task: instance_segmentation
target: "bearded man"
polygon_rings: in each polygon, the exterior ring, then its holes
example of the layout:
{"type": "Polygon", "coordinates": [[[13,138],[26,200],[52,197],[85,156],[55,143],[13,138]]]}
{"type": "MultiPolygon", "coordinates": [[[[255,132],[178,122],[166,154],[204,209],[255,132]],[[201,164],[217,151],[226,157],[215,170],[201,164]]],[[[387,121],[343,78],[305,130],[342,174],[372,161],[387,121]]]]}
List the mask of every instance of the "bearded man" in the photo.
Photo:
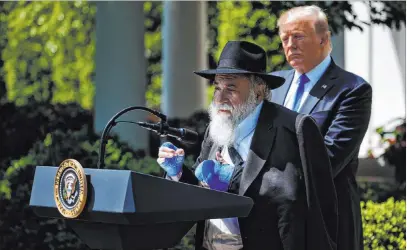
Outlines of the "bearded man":
{"type": "Polygon", "coordinates": [[[267,60],[265,51],[255,44],[242,41],[232,41],[227,43],[221,54],[217,69],[200,71],[195,73],[212,81],[215,86],[214,96],[209,111],[211,121],[206,131],[200,154],[192,170],[183,166],[184,151],[167,142],[160,147],[157,161],[166,172],[169,179],[190,183],[221,191],[247,196],[253,199],[254,205],[247,218],[233,218],[211,219],[197,225],[195,249],[234,249],[313,250],[323,250],[334,249],[334,238],[336,226],[336,198],[328,159],[322,138],[316,125],[311,118],[296,113],[282,106],[268,102],[270,91],[284,84],[284,79],[266,73],[267,60]],[[314,139],[305,141],[314,143],[312,147],[317,156],[306,160],[302,159],[298,137],[298,130],[314,139]],[[322,199],[321,206],[315,201],[315,197],[322,199]],[[313,169],[312,173],[307,170],[305,162],[313,169]],[[324,186],[315,191],[313,187],[321,187],[321,180],[324,186]],[[314,194],[323,190],[324,194],[314,194]]]}

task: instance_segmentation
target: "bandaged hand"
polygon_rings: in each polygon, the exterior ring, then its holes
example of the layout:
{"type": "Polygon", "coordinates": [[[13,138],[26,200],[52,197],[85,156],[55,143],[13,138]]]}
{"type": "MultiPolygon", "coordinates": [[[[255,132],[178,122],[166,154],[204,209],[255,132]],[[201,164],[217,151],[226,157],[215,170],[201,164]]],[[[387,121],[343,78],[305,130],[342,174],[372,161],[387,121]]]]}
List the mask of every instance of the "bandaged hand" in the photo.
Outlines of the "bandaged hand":
{"type": "Polygon", "coordinates": [[[233,173],[234,166],[227,164],[223,164],[215,160],[206,160],[201,162],[195,170],[195,175],[200,182],[201,182],[203,186],[209,186],[210,189],[221,191],[227,191],[230,179],[233,173]]]}
{"type": "Polygon", "coordinates": [[[163,168],[170,177],[172,177],[176,176],[181,172],[185,154],[183,149],[182,148],[178,148],[171,143],[169,142],[164,142],[159,149],[158,157],[157,161],[161,168],[163,168]]]}

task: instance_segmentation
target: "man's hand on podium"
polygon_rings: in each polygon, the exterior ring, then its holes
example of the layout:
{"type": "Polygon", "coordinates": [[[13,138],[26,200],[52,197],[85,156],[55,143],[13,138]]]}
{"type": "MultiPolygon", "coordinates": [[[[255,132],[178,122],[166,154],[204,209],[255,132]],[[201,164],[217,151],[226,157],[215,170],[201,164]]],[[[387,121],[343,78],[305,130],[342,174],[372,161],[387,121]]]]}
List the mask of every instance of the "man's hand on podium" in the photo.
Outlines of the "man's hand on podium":
{"type": "Polygon", "coordinates": [[[169,142],[164,142],[159,149],[158,157],[157,161],[160,166],[165,170],[167,174],[172,179],[176,179],[177,181],[182,173],[182,168],[185,154],[183,149],[182,148],[178,148],[171,143],[169,142]]]}
{"type": "Polygon", "coordinates": [[[223,164],[218,161],[214,160],[205,160],[199,164],[195,171],[195,175],[201,183],[202,186],[207,187],[214,190],[223,191],[227,191],[230,179],[233,173],[234,166],[227,164],[223,164]]]}

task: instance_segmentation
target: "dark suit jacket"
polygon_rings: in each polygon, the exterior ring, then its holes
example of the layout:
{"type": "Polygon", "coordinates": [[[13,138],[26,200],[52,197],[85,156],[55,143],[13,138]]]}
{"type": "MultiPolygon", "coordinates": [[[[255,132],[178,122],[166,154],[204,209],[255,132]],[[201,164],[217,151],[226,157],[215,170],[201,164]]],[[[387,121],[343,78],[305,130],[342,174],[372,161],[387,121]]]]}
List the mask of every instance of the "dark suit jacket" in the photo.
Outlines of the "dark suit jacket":
{"type": "MultiPolygon", "coordinates": [[[[338,240],[337,245],[339,250],[350,250],[363,249],[363,241],[359,195],[355,176],[357,171],[358,163],[358,154],[360,145],[368,127],[371,113],[372,90],[370,85],[366,81],[360,77],[344,70],[337,66],[332,59],[331,64],[321,78],[312,89],[309,96],[298,112],[311,115],[317,123],[324,138],[331,164],[334,176],[334,181],[338,199],[339,217],[338,240]]],[[[284,77],[286,80],[285,85],[272,91],[272,102],[283,105],[294,75],[294,70],[272,72],[273,75],[284,77]]]]}
{"type": "MultiPolygon", "coordinates": [[[[322,137],[314,121],[309,116],[302,116],[281,106],[265,101],[259,116],[247,160],[239,171],[234,172],[228,192],[251,197],[255,203],[248,217],[239,219],[239,224],[243,241],[244,249],[256,250],[260,249],[287,250],[322,250],[337,249],[334,243],[337,229],[337,205],[333,181],[328,159],[322,137]]],[[[213,158],[216,151],[219,147],[211,142],[206,134],[202,146],[201,152],[193,168],[204,160],[213,158]]],[[[197,180],[192,171],[184,167],[180,181],[197,184],[197,180]]],[[[203,223],[198,223],[196,237],[196,249],[201,249],[203,236],[203,223]]]]}

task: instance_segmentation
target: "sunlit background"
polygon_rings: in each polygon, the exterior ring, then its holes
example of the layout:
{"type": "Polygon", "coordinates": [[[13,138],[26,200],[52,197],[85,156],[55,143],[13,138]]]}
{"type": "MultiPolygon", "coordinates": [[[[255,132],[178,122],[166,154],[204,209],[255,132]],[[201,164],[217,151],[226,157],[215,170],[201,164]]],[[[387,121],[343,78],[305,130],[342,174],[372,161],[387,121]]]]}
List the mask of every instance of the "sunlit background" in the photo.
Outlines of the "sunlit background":
{"type": "MultiPolygon", "coordinates": [[[[62,220],[41,218],[36,217],[28,206],[35,166],[57,166],[66,158],[76,158],[85,168],[96,168],[100,134],[111,117],[125,107],[139,105],[159,110],[168,116],[171,125],[191,128],[200,134],[200,139],[209,120],[206,110],[214,90],[208,82],[194,75],[192,71],[215,67],[223,46],[230,40],[254,41],[268,51],[268,71],[289,68],[285,60],[275,23],[282,11],[298,5],[315,4],[325,9],[329,19],[333,46],[332,57],[339,66],[364,78],[373,86],[373,106],[370,126],[361,147],[358,177],[362,201],[365,249],[405,249],[405,175],[406,29],[406,2],[358,2],[352,1],[330,2],[230,2],[92,2],[80,1],[60,2],[0,2],[0,249],[88,249],[62,220]]],[[[154,175],[163,174],[155,161],[158,147],[164,139],[132,124],[120,124],[113,129],[107,148],[106,168],[127,169],[154,175]]],[[[157,121],[156,117],[140,110],[124,116],[122,120],[145,121],[157,121]]],[[[199,152],[200,145],[179,145],[185,148],[188,157],[186,163],[191,165],[199,152]]],[[[192,249],[192,234],[188,234],[176,249],[192,249]]]]}

